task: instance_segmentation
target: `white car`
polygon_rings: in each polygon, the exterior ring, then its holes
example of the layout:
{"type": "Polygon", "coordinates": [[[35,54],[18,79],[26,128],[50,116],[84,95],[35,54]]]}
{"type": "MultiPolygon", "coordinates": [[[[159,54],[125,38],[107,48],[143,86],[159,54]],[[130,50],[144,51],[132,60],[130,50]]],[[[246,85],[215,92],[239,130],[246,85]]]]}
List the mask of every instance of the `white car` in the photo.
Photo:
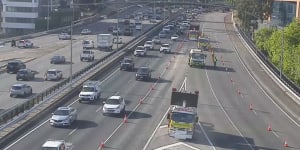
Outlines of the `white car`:
{"type": "Polygon", "coordinates": [[[143,47],[145,46],[137,46],[134,52],[134,56],[146,56],[146,52],[147,53],[145,48],[143,47]]]}
{"type": "Polygon", "coordinates": [[[58,80],[62,79],[63,76],[62,71],[55,69],[51,69],[47,70],[47,71],[44,76],[44,78],[46,81],[49,80],[58,80]]]}
{"type": "Polygon", "coordinates": [[[20,40],[18,43],[18,48],[32,48],[33,47],[33,43],[29,40],[20,40]]]}
{"type": "Polygon", "coordinates": [[[83,45],[83,49],[93,49],[94,47],[94,41],[90,40],[83,40],[82,45],[83,45]]]}
{"type": "Polygon", "coordinates": [[[165,43],[163,44],[162,44],[160,48],[160,52],[169,53],[171,52],[169,44],[165,43]]]}
{"type": "Polygon", "coordinates": [[[178,40],[179,38],[179,36],[175,34],[171,36],[171,40],[174,41],[178,40]]]}
{"type": "Polygon", "coordinates": [[[77,110],[75,108],[71,107],[59,107],[53,114],[52,112],[52,116],[50,120],[50,125],[55,126],[68,126],[72,125],[72,123],[76,121],[77,117],[77,110]]]}
{"type": "Polygon", "coordinates": [[[111,97],[107,99],[104,103],[103,110],[103,115],[110,114],[125,114],[125,101],[123,97],[119,96],[111,96],[111,97]]]}
{"type": "Polygon", "coordinates": [[[144,48],[148,49],[152,49],[150,50],[154,49],[154,42],[150,41],[146,41],[144,45],[144,48]]]}
{"type": "Polygon", "coordinates": [[[11,86],[10,91],[10,97],[15,97],[20,96],[25,97],[23,96],[31,95],[32,93],[32,87],[26,84],[20,83],[16,84],[15,84],[11,86]]]}
{"type": "Polygon", "coordinates": [[[87,29],[83,29],[81,32],[82,35],[86,35],[91,34],[91,30],[87,29]]]}
{"type": "Polygon", "coordinates": [[[67,33],[62,32],[62,34],[61,32],[58,36],[59,40],[70,40],[71,39],[71,35],[67,33]]]}

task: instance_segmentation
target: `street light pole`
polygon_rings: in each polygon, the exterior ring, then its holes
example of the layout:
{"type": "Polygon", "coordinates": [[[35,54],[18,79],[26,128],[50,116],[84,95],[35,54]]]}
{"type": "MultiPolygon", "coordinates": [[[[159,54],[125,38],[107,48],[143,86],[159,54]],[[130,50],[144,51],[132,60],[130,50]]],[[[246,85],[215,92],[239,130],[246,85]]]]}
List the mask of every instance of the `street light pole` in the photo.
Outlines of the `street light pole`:
{"type": "Polygon", "coordinates": [[[47,32],[49,29],[49,18],[50,20],[49,15],[49,9],[50,9],[49,5],[49,1],[48,1],[47,14],[47,32]]]}
{"type": "Polygon", "coordinates": [[[73,30],[74,14],[74,1],[72,0],[72,18],[70,28],[71,28],[70,33],[70,39],[71,37],[70,42],[71,46],[70,47],[70,80],[71,86],[70,86],[72,89],[72,84],[73,74],[72,67],[73,59],[72,61],[73,51],[73,36],[72,38],[73,34],[73,30]]]}
{"type": "Polygon", "coordinates": [[[119,47],[119,11],[120,11],[118,8],[117,13],[117,44],[116,42],[117,46],[117,50],[119,47]]]}
{"type": "MultiPolygon", "coordinates": [[[[284,55],[283,57],[284,53],[284,23],[282,19],[282,34],[281,41],[282,39],[281,43],[282,41],[281,45],[282,44],[281,50],[280,65],[280,79],[282,79],[283,69],[283,59],[284,55]]],[[[282,5],[283,8],[284,6],[283,5],[283,1],[281,1],[282,5]]]]}

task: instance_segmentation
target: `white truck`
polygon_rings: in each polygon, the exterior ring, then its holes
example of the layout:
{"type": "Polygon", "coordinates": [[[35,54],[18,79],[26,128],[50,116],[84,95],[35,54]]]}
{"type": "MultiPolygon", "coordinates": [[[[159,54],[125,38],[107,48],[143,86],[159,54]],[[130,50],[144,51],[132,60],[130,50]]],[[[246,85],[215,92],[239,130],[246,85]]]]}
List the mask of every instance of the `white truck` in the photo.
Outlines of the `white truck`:
{"type": "Polygon", "coordinates": [[[113,35],[111,34],[98,34],[97,37],[97,48],[105,50],[112,50],[113,44],[113,35]]]}
{"type": "Polygon", "coordinates": [[[41,146],[41,150],[71,150],[72,148],[72,143],[68,143],[63,140],[48,140],[41,146]]]}
{"type": "Polygon", "coordinates": [[[80,60],[82,61],[86,60],[89,61],[93,61],[94,59],[94,52],[91,50],[83,50],[81,54],[80,55],[80,60]]]}
{"type": "Polygon", "coordinates": [[[89,103],[94,101],[98,99],[100,99],[101,94],[100,83],[102,82],[98,81],[94,81],[88,80],[89,81],[84,82],[83,87],[79,95],[79,102],[83,102],[84,101],[89,102],[89,103]]]}

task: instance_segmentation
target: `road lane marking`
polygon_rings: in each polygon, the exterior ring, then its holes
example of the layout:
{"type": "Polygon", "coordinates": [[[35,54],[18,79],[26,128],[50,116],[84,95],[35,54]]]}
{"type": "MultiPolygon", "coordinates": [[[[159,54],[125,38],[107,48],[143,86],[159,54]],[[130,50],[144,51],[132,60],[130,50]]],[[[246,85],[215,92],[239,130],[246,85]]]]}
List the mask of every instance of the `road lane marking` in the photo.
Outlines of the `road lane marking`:
{"type": "Polygon", "coordinates": [[[245,137],[237,127],[231,119],[226,111],[220,101],[216,95],[211,83],[210,78],[209,78],[207,70],[205,69],[206,76],[208,80],[209,86],[213,95],[215,98],[215,99],[222,110],[229,121],[233,127],[238,133],[242,138],[247,145],[248,145],[250,149],[254,150],[253,146],[249,143],[245,137]]]}
{"type": "Polygon", "coordinates": [[[198,124],[202,131],[205,137],[211,146],[213,150],[217,150],[216,149],[214,145],[208,136],[206,132],[200,122],[198,122],[198,124]]]}
{"type": "Polygon", "coordinates": [[[166,111],[164,115],[157,126],[156,126],[155,130],[154,130],[149,138],[146,143],[143,149],[143,150],[147,150],[146,149],[149,145],[156,133],[163,121],[167,115],[170,109],[170,106],[167,111],[166,111]]]}
{"type": "MultiPolygon", "coordinates": [[[[160,126],[162,123],[164,119],[164,117],[165,119],[170,109],[170,107],[169,107],[158,124],[155,129],[152,133],[148,140],[147,141],[143,149],[143,150],[147,150],[146,149],[149,145],[157,131],[160,127],[160,126]]],[[[179,90],[180,92],[182,90],[184,83],[186,79],[186,76],[179,90]]]]}
{"type": "MultiPolygon", "coordinates": [[[[48,119],[47,120],[43,122],[39,125],[34,128],[21,137],[11,144],[4,149],[4,150],[8,150],[17,143],[19,142],[29,135],[42,126],[48,122],[49,122],[50,118],[48,119]]],[[[113,76],[117,71],[119,71],[117,68],[112,74],[103,79],[101,83],[107,80],[113,76]]],[[[77,97],[77,99],[73,101],[73,102],[66,106],[68,106],[68,107],[73,105],[79,100],[77,97]]]]}
{"type": "Polygon", "coordinates": [[[73,133],[77,131],[78,128],[73,129],[68,135],[69,135],[69,136],[73,134],[73,133]]]}
{"type": "Polygon", "coordinates": [[[174,147],[178,146],[183,145],[193,150],[202,150],[197,148],[182,142],[178,142],[176,143],[164,146],[154,149],[155,150],[163,150],[172,149],[172,147],[174,147]]]}
{"type": "Polygon", "coordinates": [[[162,125],[159,127],[160,129],[168,127],[168,125],[162,125]]]}

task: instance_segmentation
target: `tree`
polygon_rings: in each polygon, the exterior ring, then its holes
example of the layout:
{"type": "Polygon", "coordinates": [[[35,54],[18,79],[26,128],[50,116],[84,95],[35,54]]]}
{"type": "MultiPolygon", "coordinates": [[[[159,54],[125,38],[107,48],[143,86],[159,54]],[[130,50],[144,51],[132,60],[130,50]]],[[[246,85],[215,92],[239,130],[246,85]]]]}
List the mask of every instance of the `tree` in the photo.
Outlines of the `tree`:
{"type": "Polygon", "coordinates": [[[288,25],[288,26],[283,29],[285,30],[273,29],[262,29],[257,32],[255,36],[255,42],[260,49],[265,51],[267,53],[268,57],[268,58],[277,68],[281,68],[281,56],[283,51],[283,73],[289,78],[297,84],[300,85],[300,38],[299,40],[300,34],[300,21],[296,19],[288,25]]]}

